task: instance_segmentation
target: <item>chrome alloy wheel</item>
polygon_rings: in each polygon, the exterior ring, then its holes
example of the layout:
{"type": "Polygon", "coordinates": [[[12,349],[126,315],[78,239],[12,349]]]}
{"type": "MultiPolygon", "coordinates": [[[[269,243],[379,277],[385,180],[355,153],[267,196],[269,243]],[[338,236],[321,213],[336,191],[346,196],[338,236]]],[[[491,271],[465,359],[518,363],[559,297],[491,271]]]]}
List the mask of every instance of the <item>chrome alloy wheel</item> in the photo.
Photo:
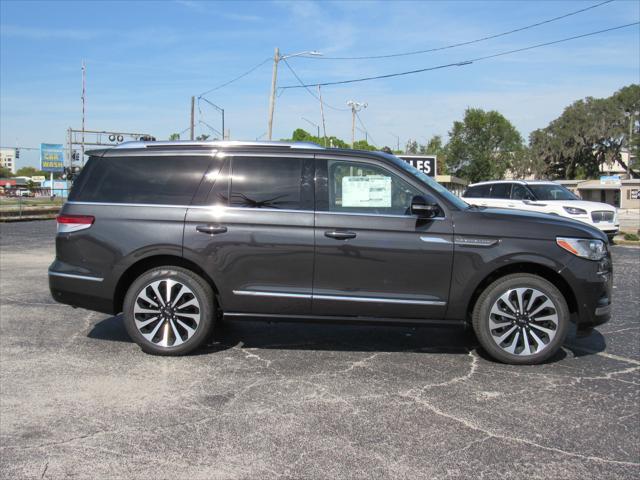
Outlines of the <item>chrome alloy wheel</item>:
{"type": "Polygon", "coordinates": [[[557,307],[547,295],[536,289],[524,287],[511,289],[502,294],[492,306],[489,317],[489,328],[492,338],[497,345],[507,353],[524,356],[538,354],[550,344],[559,329],[557,307]]]}
{"type": "Polygon", "coordinates": [[[143,288],[136,298],[134,306],[134,318],[135,324],[141,335],[147,340],[157,346],[164,347],[174,347],[182,344],[188,340],[195,334],[201,319],[201,308],[197,298],[190,288],[177,281],[170,279],[163,279],[152,282],[143,288]]]}

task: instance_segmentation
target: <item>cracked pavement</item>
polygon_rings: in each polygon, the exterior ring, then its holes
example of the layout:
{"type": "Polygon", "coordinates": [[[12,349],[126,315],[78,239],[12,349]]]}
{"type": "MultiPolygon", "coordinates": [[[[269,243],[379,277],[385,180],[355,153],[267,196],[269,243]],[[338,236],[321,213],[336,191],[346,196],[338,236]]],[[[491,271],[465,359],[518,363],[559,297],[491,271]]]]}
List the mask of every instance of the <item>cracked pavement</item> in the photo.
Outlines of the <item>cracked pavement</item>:
{"type": "Polygon", "coordinates": [[[215,341],[192,357],[170,358],[148,356],[129,340],[119,318],[56,304],[49,296],[46,271],[54,256],[54,221],[0,225],[0,478],[146,478],[189,479],[244,478],[504,478],[623,479],[640,478],[640,248],[612,247],[615,272],[613,320],[583,339],[571,334],[562,352],[546,365],[527,367],[502,365],[489,360],[469,333],[454,329],[246,322],[227,322],[217,327],[215,341]]]}

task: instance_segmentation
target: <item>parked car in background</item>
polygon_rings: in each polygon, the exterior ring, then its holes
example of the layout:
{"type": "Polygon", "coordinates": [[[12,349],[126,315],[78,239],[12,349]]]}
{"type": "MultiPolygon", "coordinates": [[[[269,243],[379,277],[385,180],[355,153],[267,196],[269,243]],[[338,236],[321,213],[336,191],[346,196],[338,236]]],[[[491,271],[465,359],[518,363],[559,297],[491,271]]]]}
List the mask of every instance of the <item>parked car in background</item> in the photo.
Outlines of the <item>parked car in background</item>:
{"type": "Polygon", "coordinates": [[[92,152],[57,219],[56,256],[48,271],[52,297],[59,302],[112,314],[122,313],[127,332],[148,353],[178,356],[192,351],[208,339],[217,318],[296,321],[363,322],[407,325],[470,325],[487,352],[500,361],[517,364],[536,364],[553,356],[562,345],[572,320],[581,331],[608,321],[610,315],[612,267],[605,234],[589,225],[540,214],[469,206],[431,178],[395,156],[379,152],[321,148],[315,144],[271,142],[134,142],[92,152]]]}
{"type": "Polygon", "coordinates": [[[602,230],[610,240],[619,232],[619,222],[617,216],[617,209],[609,204],[582,200],[565,187],[557,183],[549,181],[488,181],[469,185],[462,197],[467,203],[481,206],[516,209],[562,216],[583,222],[602,230]]]}

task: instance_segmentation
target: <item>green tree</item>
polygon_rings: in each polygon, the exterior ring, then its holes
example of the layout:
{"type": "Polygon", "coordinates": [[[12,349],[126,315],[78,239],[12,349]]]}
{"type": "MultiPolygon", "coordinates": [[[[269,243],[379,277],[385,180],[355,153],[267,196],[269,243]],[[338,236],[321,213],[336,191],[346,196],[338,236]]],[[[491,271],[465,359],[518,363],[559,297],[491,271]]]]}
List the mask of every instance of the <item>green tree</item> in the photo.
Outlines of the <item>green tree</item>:
{"type": "Polygon", "coordinates": [[[13,174],[11,170],[9,168],[5,167],[0,167],[0,178],[9,178],[13,176],[13,174]]]}
{"type": "Polygon", "coordinates": [[[202,134],[198,136],[197,135],[196,140],[201,141],[205,141],[211,136],[207,134],[202,134]]]}
{"type": "Polygon", "coordinates": [[[440,135],[435,135],[430,138],[426,144],[420,147],[420,153],[426,155],[435,155],[437,162],[437,174],[443,175],[448,173],[447,162],[447,158],[448,154],[447,150],[447,146],[440,135]]]}
{"type": "Polygon", "coordinates": [[[502,178],[507,169],[511,166],[511,161],[515,154],[524,147],[521,135],[511,123],[497,111],[487,111],[469,108],[465,112],[464,121],[456,121],[449,133],[450,137],[447,162],[450,172],[456,175],[474,182],[477,181],[502,178]]]}
{"type": "Polygon", "coordinates": [[[34,167],[28,166],[21,168],[17,170],[15,176],[21,177],[44,176],[48,177],[51,174],[39,170],[34,167]]]}
{"type": "MultiPolygon", "coordinates": [[[[293,133],[291,139],[282,139],[282,141],[307,142],[315,143],[324,147],[326,141],[326,147],[350,149],[351,148],[350,144],[339,138],[332,136],[325,138],[318,137],[313,135],[301,128],[297,128],[293,133]]],[[[379,150],[374,146],[369,144],[364,140],[359,140],[354,143],[354,149],[365,150],[379,150]]]]}
{"type": "Polygon", "coordinates": [[[635,84],[623,88],[607,98],[601,99],[590,97],[576,101],[565,109],[561,116],[551,122],[547,127],[532,132],[529,139],[532,154],[538,157],[544,162],[546,174],[551,177],[572,179],[595,178],[600,174],[599,167],[605,163],[612,163],[617,160],[626,168],[629,168],[621,159],[621,149],[629,146],[629,112],[640,110],[640,85],[635,84]]]}
{"type": "Polygon", "coordinates": [[[178,133],[171,133],[169,137],[169,141],[173,141],[180,140],[180,134],[178,133]]]}

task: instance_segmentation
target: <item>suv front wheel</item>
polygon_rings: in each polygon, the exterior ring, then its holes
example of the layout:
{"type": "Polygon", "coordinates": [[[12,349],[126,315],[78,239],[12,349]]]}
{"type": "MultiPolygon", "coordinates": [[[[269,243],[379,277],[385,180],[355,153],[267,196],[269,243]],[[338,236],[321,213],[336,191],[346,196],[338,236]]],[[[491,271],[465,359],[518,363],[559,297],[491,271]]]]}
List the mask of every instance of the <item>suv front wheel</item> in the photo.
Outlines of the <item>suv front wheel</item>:
{"type": "Polygon", "coordinates": [[[137,278],[129,288],[125,297],[123,308],[125,326],[130,336],[145,352],[158,355],[183,355],[196,349],[207,339],[213,325],[213,315],[215,311],[214,293],[211,287],[204,279],[187,269],[170,266],[151,269],[137,278]]]}
{"type": "Polygon", "coordinates": [[[538,276],[530,274],[512,274],[498,279],[487,287],[477,300],[472,315],[473,328],[482,347],[494,358],[504,363],[517,364],[539,364],[550,358],[560,349],[567,335],[569,324],[569,311],[564,296],[552,283],[538,276]]]}

